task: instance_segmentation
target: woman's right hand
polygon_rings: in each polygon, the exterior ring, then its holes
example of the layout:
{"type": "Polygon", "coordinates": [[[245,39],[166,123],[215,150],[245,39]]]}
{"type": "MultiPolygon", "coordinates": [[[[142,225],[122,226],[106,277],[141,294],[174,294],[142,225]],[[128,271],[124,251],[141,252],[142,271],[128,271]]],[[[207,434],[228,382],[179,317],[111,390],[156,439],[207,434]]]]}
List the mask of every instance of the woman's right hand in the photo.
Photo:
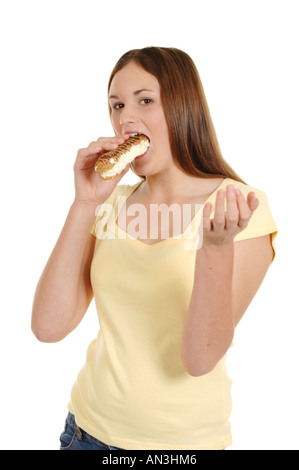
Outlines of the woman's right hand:
{"type": "Polygon", "coordinates": [[[99,156],[107,152],[115,149],[121,144],[125,142],[130,136],[126,135],[123,136],[107,137],[100,137],[97,141],[91,142],[87,148],[83,148],[78,151],[76,160],[74,166],[75,190],[75,201],[93,204],[100,204],[107,200],[118,183],[131,167],[129,165],[115,178],[111,180],[103,180],[95,170],[94,168],[99,156]]]}

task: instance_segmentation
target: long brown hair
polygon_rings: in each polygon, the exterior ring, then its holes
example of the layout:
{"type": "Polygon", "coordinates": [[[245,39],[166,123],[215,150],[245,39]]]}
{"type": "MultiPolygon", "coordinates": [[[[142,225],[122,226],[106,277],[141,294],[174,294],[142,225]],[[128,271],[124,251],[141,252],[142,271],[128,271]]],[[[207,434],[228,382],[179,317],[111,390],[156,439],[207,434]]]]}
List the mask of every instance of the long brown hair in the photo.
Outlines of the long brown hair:
{"type": "Polygon", "coordinates": [[[159,80],[161,95],[161,101],[169,133],[170,145],[173,157],[184,171],[191,175],[206,178],[227,177],[246,184],[236,173],[224,159],[221,152],[205,95],[198,71],[191,57],[185,52],[175,48],[153,47],[148,47],[141,49],[136,49],[126,52],[117,62],[111,74],[108,84],[108,94],[114,75],[132,60],[159,80]]]}

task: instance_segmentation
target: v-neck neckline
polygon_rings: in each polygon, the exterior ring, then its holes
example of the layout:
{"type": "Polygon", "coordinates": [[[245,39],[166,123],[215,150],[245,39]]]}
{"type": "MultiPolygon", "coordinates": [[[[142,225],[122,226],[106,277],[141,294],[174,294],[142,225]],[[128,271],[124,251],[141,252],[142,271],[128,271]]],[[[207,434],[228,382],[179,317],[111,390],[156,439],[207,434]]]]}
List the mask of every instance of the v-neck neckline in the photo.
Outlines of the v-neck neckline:
{"type": "Polygon", "coordinates": [[[146,243],[139,239],[130,235],[127,231],[122,230],[118,225],[119,214],[120,214],[123,207],[127,202],[129,198],[140,186],[144,182],[143,180],[133,185],[131,189],[122,202],[122,203],[118,208],[118,215],[116,220],[115,218],[115,228],[116,232],[123,235],[119,238],[135,243],[140,246],[146,249],[154,249],[158,247],[163,246],[176,240],[181,240],[190,228],[196,221],[203,209],[204,205],[212,199],[215,195],[230,178],[224,178],[223,180],[208,198],[202,203],[200,208],[195,214],[184,231],[180,234],[163,239],[156,242],[152,244],[146,243]]]}

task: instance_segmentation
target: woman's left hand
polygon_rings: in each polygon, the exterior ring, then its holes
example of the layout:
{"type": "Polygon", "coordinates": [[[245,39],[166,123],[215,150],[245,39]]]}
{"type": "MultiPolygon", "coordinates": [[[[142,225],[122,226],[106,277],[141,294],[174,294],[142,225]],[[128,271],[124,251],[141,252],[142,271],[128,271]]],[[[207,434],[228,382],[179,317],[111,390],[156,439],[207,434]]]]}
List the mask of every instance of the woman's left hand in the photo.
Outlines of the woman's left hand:
{"type": "Polygon", "coordinates": [[[208,245],[214,245],[218,246],[230,243],[232,243],[235,236],[246,228],[253,213],[257,208],[259,204],[259,200],[255,196],[255,192],[250,192],[247,196],[247,201],[241,192],[232,185],[227,185],[226,190],[220,190],[217,192],[214,218],[211,221],[210,217],[212,210],[212,203],[206,203],[203,209],[203,246],[208,245]],[[226,195],[227,207],[227,211],[224,210],[225,198],[226,195]]]}

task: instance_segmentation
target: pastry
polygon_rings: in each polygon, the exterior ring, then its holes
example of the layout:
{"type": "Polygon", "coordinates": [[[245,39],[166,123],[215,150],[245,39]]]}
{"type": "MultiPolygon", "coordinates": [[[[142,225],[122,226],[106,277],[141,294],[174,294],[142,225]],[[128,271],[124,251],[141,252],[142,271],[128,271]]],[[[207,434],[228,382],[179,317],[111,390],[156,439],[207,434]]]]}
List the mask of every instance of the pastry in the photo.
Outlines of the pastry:
{"type": "Polygon", "coordinates": [[[119,145],[117,149],[110,151],[100,156],[95,165],[95,170],[100,176],[104,180],[112,179],[121,173],[123,169],[137,157],[143,155],[147,150],[150,144],[148,137],[143,134],[131,134],[128,140],[123,143],[124,144],[119,145]]]}

